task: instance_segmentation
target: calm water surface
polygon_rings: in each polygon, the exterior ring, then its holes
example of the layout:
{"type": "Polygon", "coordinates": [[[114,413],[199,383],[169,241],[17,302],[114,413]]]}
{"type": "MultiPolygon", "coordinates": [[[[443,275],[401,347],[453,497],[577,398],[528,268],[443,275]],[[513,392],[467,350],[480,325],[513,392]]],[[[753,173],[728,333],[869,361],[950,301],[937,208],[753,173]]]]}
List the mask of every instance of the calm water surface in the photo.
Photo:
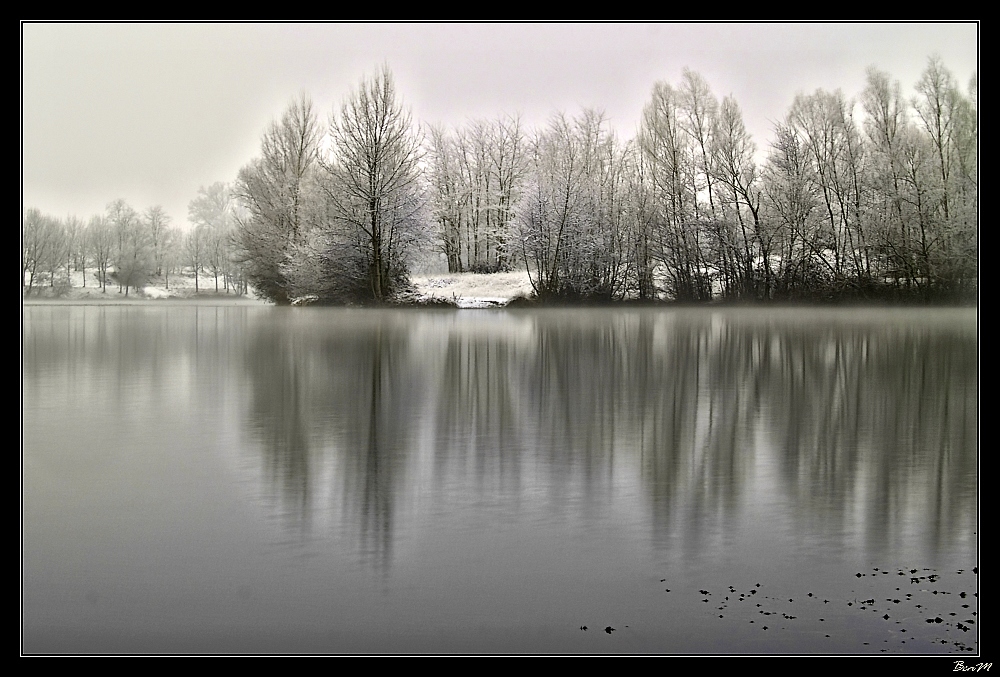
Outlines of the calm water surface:
{"type": "Polygon", "coordinates": [[[977,337],[975,310],[644,310],[445,311],[163,306],[27,306],[23,316],[23,651],[27,653],[807,653],[959,653],[978,648],[977,337]]]}

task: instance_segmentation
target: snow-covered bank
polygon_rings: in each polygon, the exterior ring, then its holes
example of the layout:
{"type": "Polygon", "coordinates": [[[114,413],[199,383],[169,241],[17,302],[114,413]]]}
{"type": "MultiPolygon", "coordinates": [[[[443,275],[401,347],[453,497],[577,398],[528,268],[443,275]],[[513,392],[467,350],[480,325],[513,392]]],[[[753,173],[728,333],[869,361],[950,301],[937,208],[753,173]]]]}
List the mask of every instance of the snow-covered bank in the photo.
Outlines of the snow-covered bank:
{"type": "Polygon", "coordinates": [[[263,300],[257,298],[252,291],[245,295],[227,293],[220,282],[219,292],[215,291],[215,277],[200,276],[197,292],[194,275],[188,274],[171,274],[168,280],[161,276],[150,279],[147,284],[138,290],[130,289],[128,295],[119,291],[117,283],[109,279],[105,290],[101,289],[97,276],[88,269],[85,287],[83,273],[74,271],[68,281],[64,274],[56,278],[54,287],[46,278],[44,283],[33,286],[29,295],[27,286],[22,287],[22,300],[24,304],[44,303],[77,302],[93,304],[136,304],[156,300],[175,300],[220,305],[266,304],[263,300]]]}
{"type": "MultiPolygon", "coordinates": [[[[116,283],[109,280],[106,291],[102,291],[94,274],[89,270],[85,287],[82,273],[74,272],[70,280],[56,278],[56,286],[50,286],[47,281],[33,287],[30,294],[23,288],[22,303],[79,302],[101,304],[141,303],[153,300],[177,300],[224,304],[267,304],[252,293],[242,296],[225,292],[220,285],[219,293],[215,291],[214,278],[201,276],[196,293],[194,276],[189,274],[174,274],[167,280],[161,277],[152,279],[138,291],[130,290],[128,295],[119,291],[116,283]]],[[[460,308],[484,308],[501,307],[517,296],[530,296],[532,289],[527,273],[523,271],[492,274],[469,273],[414,275],[411,281],[420,298],[427,300],[441,299],[455,303],[460,308]]]]}
{"type": "Polygon", "coordinates": [[[459,308],[487,308],[504,306],[512,299],[518,296],[528,296],[533,292],[527,273],[522,270],[512,272],[491,274],[455,273],[412,276],[411,281],[421,296],[432,299],[442,299],[455,302],[459,308]]]}

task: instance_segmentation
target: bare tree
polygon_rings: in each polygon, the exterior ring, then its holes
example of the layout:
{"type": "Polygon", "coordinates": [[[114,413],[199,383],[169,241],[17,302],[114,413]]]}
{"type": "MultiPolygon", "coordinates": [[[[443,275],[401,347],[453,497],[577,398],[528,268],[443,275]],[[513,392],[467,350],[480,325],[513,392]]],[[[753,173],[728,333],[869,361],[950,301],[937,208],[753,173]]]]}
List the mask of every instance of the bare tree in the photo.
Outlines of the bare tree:
{"type": "Polygon", "coordinates": [[[382,67],[371,78],[365,78],[330,119],[332,157],[326,167],[329,180],[327,185],[331,216],[336,227],[329,239],[331,246],[327,254],[334,268],[334,275],[350,278],[347,285],[369,300],[384,302],[407,278],[407,253],[421,237],[423,200],[420,182],[421,143],[410,117],[397,97],[393,78],[387,67],[382,67]]]}
{"type": "MultiPolygon", "coordinates": [[[[682,78],[682,83],[679,89],[680,105],[682,113],[679,119],[680,126],[690,137],[694,146],[693,151],[695,171],[691,172],[692,190],[696,196],[704,190],[707,194],[709,206],[708,218],[712,219],[716,218],[712,171],[709,151],[715,135],[719,106],[706,81],[700,74],[684,68],[682,78]]],[[[699,200],[695,199],[693,203],[696,221],[702,217],[699,200]]]]}
{"type": "Polygon", "coordinates": [[[431,126],[429,130],[429,150],[427,154],[431,192],[430,203],[433,217],[438,227],[438,235],[442,252],[445,256],[450,274],[464,272],[462,244],[465,213],[463,206],[465,201],[466,189],[459,172],[459,167],[454,138],[442,127],[431,126]]]}
{"type": "Polygon", "coordinates": [[[113,230],[116,242],[116,249],[114,253],[114,266],[120,289],[124,288],[127,297],[130,287],[137,290],[139,286],[144,283],[153,267],[153,252],[149,232],[138,213],[123,199],[118,199],[109,204],[106,210],[107,219],[113,230]]]}
{"type": "Polygon", "coordinates": [[[433,215],[438,224],[441,247],[448,261],[450,272],[493,272],[510,269],[516,250],[512,245],[513,205],[519,194],[525,170],[525,145],[519,118],[510,116],[489,121],[475,120],[466,127],[448,133],[442,128],[431,128],[428,158],[433,215]]]}
{"type": "Polygon", "coordinates": [[[496,210],[495,223],[495,233],[496,267],[501,270],[509,269],[513,264],[513,257],[517,250],[511,246],[513,213],[513,206],[519,198],[525,172],[525,145],[519,116],[508,116],[496,120],[491,128],[490,143],[490,158],[495,179],[495,198],[491,200],[491,207],[496,210]]]}
{"type": "Polygon", "coordinates": [[[50,288],[54,288],[59,269],[66,265],[70,252],[69,240],[67,234],[66,225],[63,221],[53,218],[51,224],[50,236],[51,238],[51,245],[46,258],[46,266],[49,274],[50,288]]]}
{"type": "Polygon", "coordinates": [[[757,167],[754,158],[756,147],[744,125],[740,108],[733,97],[726,97],[722,102],[712,140],[712,172],[718,185],[721,202],[728,208],[721,210],[727,227],[733,219],[738,230],[735,234],[726,229],[727,236],[720,246],[729,252],[721,257],[726,263],[733,260],[739,294],[748,297],[769,297],[771,276],[770,261],[771,238],[762,231],[760,215],[760,192],[757,167]],[[762,277],[762,288],[758,288],[758,276],[762,277]]]}
{"type": "Polygon", "coordinates": [[[114,258],[116,237],[112,226],[104,216],[96,215],[91,218],[87,228],[87,237],[89,241],[90,250],[94,259],[94,264],[97,269],[102,292],[106,294],[106,286],[108,270],[114,258]]]}
{"type": "Polygon", "coordinates": [[[182,259],[182,250],[184,243],[184,233],[177,227],[168,227],[163,232],[160,249],[161,257],[159,261],[164,279],[166,289],[169,290],[169,275],[182,259]]]}
{"type": "Polygon", "coordinates": [[[30,294],[35,284],[38,271],[46,268],[54,257],[57,243],[57,232],[58,225],[55,219],[43,214],[36,208],[30,208],[26,212],[22,230],[22,285],[25,276],[28,276],[27,291],[30,294]]]}
{"type": "Polygon", "coordinates": [[[763,201],[766,219],[774,236],[781,266],[776,273],[776,297],[791,297],[809,281],[815,278],[813,269],[818,243],[817,231],[819,200],[817,194],[813,168],[803,144],[789,125],[780,123],[775,127],[775,135],[763,173],[763,201]]]}
{"type": "Polygon", "coordinates": [[[220,181],[208,187],[201,187],[196,198],[189,205],[189,220],[198,227],[205,229],[205,251],[204,262],[215,278],[215,291],[218,292],[218,279],[221,273],[224,278],[224,283],[228,292],[228,279],[232,217],[231,212],[231,193],[229,187],[220,181]]]}
{"type": "Polygon", "coordinates": [[[683,114],[681,93],[668,83],[658,82],[654,86],[651,98],[644,109],[639,135],[639,143],[643,153],[655,209],[654,226],[649,231],[655,242],[650,248],[660,260],[668,283],[668,292],[677,300],[690,300],[710,298],[711,292],[702,246],[700,226],[696,218],[695,167],[691,137],[682,126],[683,114]]]}
{"type": "Polygon", "coordinates": [[[81,262],[83,267],[83,286],[86,286],[86,263],[85,226],[77,216],[68,216],[64,226],[66,241],[66,247],[64,252],[65,260],[67,284],[72,287],[72,272],[80,270],[81,262]]]}
{"type": "Polygon", "coordinates": [[[629,236],[627,232],[625,199],[628,189],[624,149],[609,131],[603,113],[586,109],[578,118],[570,119],[561,114],[554,116],[547,130],[537,135],[532,145],[527,181],[519,207],[522,252],[535,294],[540,297],[591,300],[621,298],[626,291],[629,236]]]}
{"type": "Polygon", "coordinates": [[[192,269],[195,275],[196,289],[196,294],[200,291],[199,284],[199,273],[204,266],[207,256],[208,248],[209,230],[205,225],[201,225],[188,232],[184,240],[183,256],[185,261],[192,269]]]}
{"type": "Polygon", "coordinates": [[[925,258],[930,283],[950,286],[974,275],[975,267],[971,259],[975,256],[978,203],[978,191],[973,178],[978,132],[974,104],[962,94],[952,73],[946,69],[939,56],[932,56],[917,86],[918,96],[912,101],[921,126],[934,150],[936,182],[926,197],[933,202],[933,210],[928,216],[933,235],[932,251],[926,251],[925,258]]]}
{"type": "MultiPolygon", "coordinates": [[[[883,273],[889,275],[898,283],[904,271],[912,273],[905,251],[911,238],[904,215],[903,172],[903,148],[908,127],[907,106],[903,99],[898,81],[893,82],[888,74],[872,67],[867,70],[866,86],[861,98],[866,117],[864,125],[871,157],[872,208],[869,212],[869,229],[878,242],[877,253],[883,273]]],[[[906,280],[912,280],[913,275],[908,273],[906,280]]]]}
{"type": "Polygon", "coordinates": [[[316,181],[321,131],[310,99],[304,93],[288,106],[280,121],[273,122],[265,133],[261,143],[261,156],[240,170],[234,192],[244,206],[237,221],[237,241],[240,261],[244,266],[249,281],[262,296],[281,304],[290,302],[288,283],[282,271],[291,247],[304,241],[307,232],[318,225],[322,212],[322,202],[316,181]]]}
{"type": "Polygon", "coordinates": [[[166,241],[170,218],[161,206],[157,205],[147,209],[144,215],[145,224],[150,240],[150,245],[152,249],[153,265],[153,274],[158,275],[163,274],[163,269],[166,253],[166,241]]]}

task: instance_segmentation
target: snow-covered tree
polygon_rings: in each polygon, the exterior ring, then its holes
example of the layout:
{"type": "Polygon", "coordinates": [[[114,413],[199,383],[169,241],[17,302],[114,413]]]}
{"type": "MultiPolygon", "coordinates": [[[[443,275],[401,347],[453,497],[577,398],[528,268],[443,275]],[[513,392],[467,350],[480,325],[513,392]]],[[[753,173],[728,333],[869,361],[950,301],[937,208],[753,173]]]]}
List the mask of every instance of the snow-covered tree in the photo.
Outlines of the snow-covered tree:
{"type": "Polygon", "coordinates": [[[302,242],[310,230],[318,225],[323,203],[317,182],[318,154],[322,135],[311,100],[304,94],[289,105],[280,121],[273,122],[262,137],[260,156],[240,170],[234,191],[244,207],[238,212],[236,236],[239,260],[244,267],[248,280],[263,297],[281,304],[290,302],[290,289],[282,271],[291,247],[302,242]]]}
{"type": "Polygon", "coordinates": [[[330,228],[325,232],[327,269],[329,275],[340,280],[336,286],[359,300],[386,301],[407,281],[407,258],[424,237],[424,198],[421,184],[420,163],[422,156],[420,137],[396,92],[394,80],[387,67],[382,67],[373,76],[365,78],[330,118],[331,157],[325,165],[330,228]]]}

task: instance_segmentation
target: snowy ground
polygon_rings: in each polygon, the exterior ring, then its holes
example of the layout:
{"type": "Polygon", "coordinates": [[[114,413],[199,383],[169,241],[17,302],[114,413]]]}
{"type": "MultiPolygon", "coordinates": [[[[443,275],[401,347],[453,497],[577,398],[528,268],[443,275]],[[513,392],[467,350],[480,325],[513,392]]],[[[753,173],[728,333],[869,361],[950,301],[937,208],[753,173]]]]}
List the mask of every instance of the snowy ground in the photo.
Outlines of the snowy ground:
{"type": "MultiPolygon", "coordinates": [[[[215,292],[215,278],[207,276],[199,276],[199,291],[195,293],[195,277],[189,273],[172,274],[167,281],[162,277],[154,278],[137,293],[132,289],[127,297],[123,292],[119,293],[117,284],[109,280],[106,292],[102,292],[94,271],[88,271],[85,287],[82,272],[73,272],[68,285],[64,276],[57,278],[55,286],[50,286],[48,280],[37,280],[30,296],[23,295],[24,302],[63,300],[76,300],[94,303],[139,303],[150,300],[167,299],[203,300],[218,303],[265,303],[251,293],[245,296],[227,294],[219,279],[219,291],[215,292]]],[[[422,297],[453,300],[461,308],[485,308],[502,306],[518,295],[530,296],[532,289],[527,273],[522,271],[492,274],[456,273],[413,275],[411,281],[422,297]]]]}
{"type": "Polygon", "coordinates": [[[83,272],[72,272],[68,281],[64,274],[58,275],[53,287],[47,278],[41,281],[37,280],[29,296],[26,284],[22,289],[22,300],[27,303],[50,301],[82,301],[90,303],[141,303],[149,300],[164,299],[177,299],[207,301],[226,304],[264,304],[251,292],[243,297],[231,292],[226,294],[221,277],[219,281],[219,291],[215,292],[215,277],[199,275],[197,293],[194,274],[170,274],[169,279],[159,276],[152,279],[137,293],[133,288],[127,295],[119,290],[117,283],[109,278],[105,292],[101,288],[94,270],[88,270],[85,287],[83,272]]]}
{"type": "Polygon", "coordinates": [[[455,301],[460,308],[486,308],[506,305],[511,299],[519,295],[531,296],[532,288],[527,273],[522,270],[508,273],[485,274],[465,273],[450,274],[416,275],[411,277],[411,281],[422,295],[429,298],[438,298],[455,301]]]}

